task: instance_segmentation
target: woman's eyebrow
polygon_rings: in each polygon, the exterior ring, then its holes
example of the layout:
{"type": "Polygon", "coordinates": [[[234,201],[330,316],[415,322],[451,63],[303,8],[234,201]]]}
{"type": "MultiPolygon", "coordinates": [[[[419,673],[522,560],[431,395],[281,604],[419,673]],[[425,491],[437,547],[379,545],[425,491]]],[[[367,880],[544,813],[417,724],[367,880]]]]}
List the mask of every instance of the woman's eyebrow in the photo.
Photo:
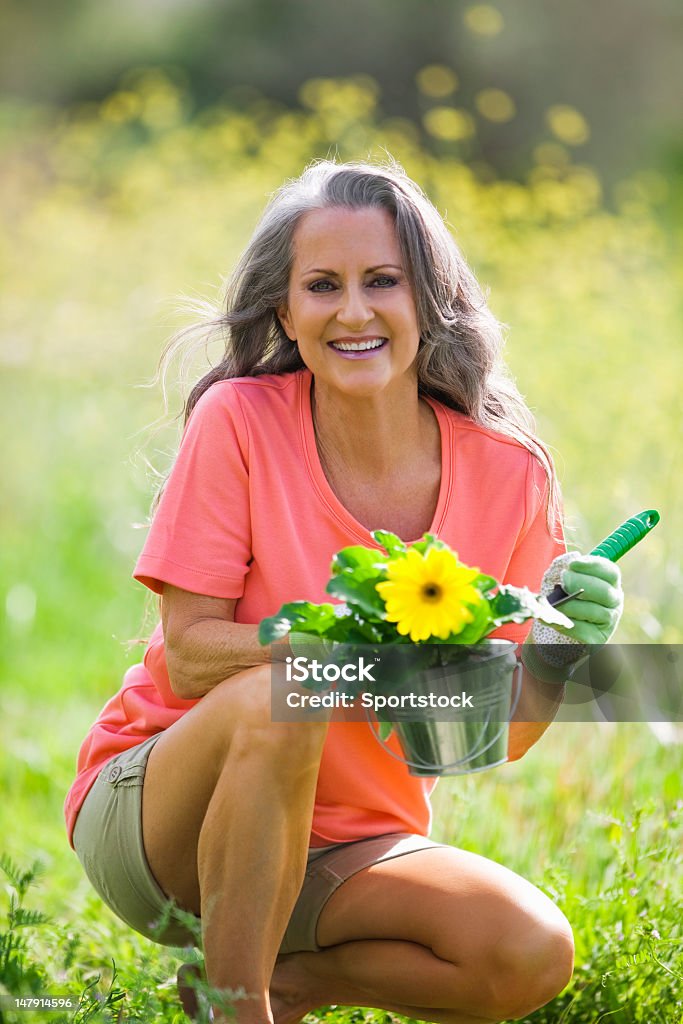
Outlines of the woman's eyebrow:
{"type": "MultiPolygon", "coordinates": [[[[388,263],[384,263],[366,269],[365,273],[371,273],[383,268],[392,268],[400,271],[404,271],[402,267],[398,265],[388,263]]],[[[302,271],[302,276],[311,273],[318,273],[330,276],[339,276],[335,271],[322,268],[312,268],[309,270],[302,271]]]]}

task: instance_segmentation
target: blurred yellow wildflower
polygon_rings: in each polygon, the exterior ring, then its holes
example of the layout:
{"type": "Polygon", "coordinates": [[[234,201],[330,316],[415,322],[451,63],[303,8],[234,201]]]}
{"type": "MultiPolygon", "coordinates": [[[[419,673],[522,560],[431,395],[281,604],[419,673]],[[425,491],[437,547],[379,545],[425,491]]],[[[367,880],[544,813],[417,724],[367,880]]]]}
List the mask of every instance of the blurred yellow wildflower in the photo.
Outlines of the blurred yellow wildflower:
{"type": "Polygon", "coordinates": [[[333,78],[317,77],[306,80],[298,90],[299,99],[304,106],[314,111],[344,115],[348,119],[370,116],[376,107],[379,91],[379,87],[375,79],[366,74],[358,74],[345,78],[333,78]]]}
{"type": "Polygon", "coordinates": [[[416,75],[416,81],[419,91],[432,98],[442,98],[449,95],[457,89],[459,83],[457,75],[448,66],[437,64],[430,64],[420,69],[416,75]]]}
{"type": "Polygon", "coordinates": [[[477,109],[482,116],[493,123],[504,123],[513,119],[516,114],[516,106],[513,99],[503,90],[495,88],[488,88],[479,92],[474,99],[477,109]]]}
{"type": "Polygon", "coordinates": [[[414,643],[433,636],[445,640],[452,634],[458,634],[475,617],[467,605],[476,605],[484,599],[471,583],[480,574],[478,569],[462,565],[453,551],[435,548],[431,548],[423,555],[411,548],[403,558],[389,562],[387,568],[387,580],[377,584],[376,589],[385,602],[388,621],[396,622],[399,635],[408,635],[414,643]]]}
{"type": "Polygon", "coordinates": [[[131,91],[121,90],[114,93],[105,99],[101,106],[101,116],[103,120],[115,123],[124,123],[137,117],[141,110],[141,100],[139,95],[131,91]]]}
{"type": "Polygon", "coordinates": [[[474,134],[475,128],[473,118],[467,111],[445,106],[437,106],[427,111],[423,116],[423,121],[426,131],[436,138],[446,141],[459,141],[470,137],[474,134]]]}
{"type": "Polygon", "coordinates": [[[551,131],[559,140],[567,145],[580,145],[586,142],[590,136],[590,129],[586,120],[580,112],[568,105],[553,105],[546,111],[546,121],[551,131]]]}
{"type": "Polygon", "coordinates": [[[469,6],[464,14],[464,20],[468,29],[476,34],[484,36],[493,36],[498,34],[502,31],[504,24],[502,15],[497,8],[489,4],[482,3],[469,6]]]}
{"type": "Polygon", "coordinates": [[[533,151],[533,157],[535,162],[540,165],[555,168],[559,168],[566,167],[570,161],[570,157],[569,153],[565,147],[559,143],[555,142],[545,142],[536,146],[533,151]]]}

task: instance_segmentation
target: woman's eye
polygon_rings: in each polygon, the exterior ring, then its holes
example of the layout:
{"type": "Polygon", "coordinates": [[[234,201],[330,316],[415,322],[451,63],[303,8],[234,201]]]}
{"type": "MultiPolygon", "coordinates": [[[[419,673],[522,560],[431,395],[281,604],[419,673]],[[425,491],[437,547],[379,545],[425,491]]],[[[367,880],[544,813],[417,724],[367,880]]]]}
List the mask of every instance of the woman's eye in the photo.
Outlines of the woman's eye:
{"type": "Polygon", "coordinates": [[[326,280],[321,280],[313,282],[309,287],[309,290],[314,291],[327,291],[327,288],[320,289],[318,286],[323,285],[329,285],[331,288],[332,286],[331,282],[326,280]]]}
{"type": "Polygon", "coordinates": [[[374,279],[374,283],[384,282],[383,287],[395,285],[397,282],[396,278],[386,275],[380,275],[374,279]]]}

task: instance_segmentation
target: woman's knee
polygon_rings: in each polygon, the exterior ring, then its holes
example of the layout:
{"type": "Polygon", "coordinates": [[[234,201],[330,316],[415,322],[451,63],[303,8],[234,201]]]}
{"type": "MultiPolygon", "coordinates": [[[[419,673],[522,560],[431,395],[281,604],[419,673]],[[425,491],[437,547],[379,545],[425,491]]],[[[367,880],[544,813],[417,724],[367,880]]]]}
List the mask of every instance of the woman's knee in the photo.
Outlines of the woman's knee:
{"type": "Polygon", "coordinates": [[[264,665],[249,669],[218,684],[212,692],[212,716],[216,716],[215,720],[230,723],[229,746],[231,757],[262,756],[270,757],[277,761],[283,771],[312,762],[319,763],[327,730],[328,716],[322,716],[306,721],[280,721],[273,711],[271,665],[264,665]]]}
{"type": "Polygon", "coordinates": [[[509,933],[494,947],[487,988],[489,1005],[485,1009],[498,1019],[523,1017],[551,1001],[566,987],[572,977],[574,957],[574,940],[569,922],[560,911],[555,908],[555,913],[545,918],[526,921],[509,933]]]}

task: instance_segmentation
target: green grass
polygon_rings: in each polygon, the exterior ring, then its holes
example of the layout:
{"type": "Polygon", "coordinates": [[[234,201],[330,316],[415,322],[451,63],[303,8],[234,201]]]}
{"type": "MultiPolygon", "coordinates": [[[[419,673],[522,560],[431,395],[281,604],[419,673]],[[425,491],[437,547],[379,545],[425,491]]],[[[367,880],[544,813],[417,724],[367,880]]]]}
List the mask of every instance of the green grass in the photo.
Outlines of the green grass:
{"type": "MultiPolygon", "coordinates": [[[[645,725],[558,724],[518,763],[480,775],[441,780],[435,793],[435,837],[497,860],[541,887],[566,913],[574,929],[577,951],[575,978],[566,992],[529,1019],[535,1023],[596,1024],[607,1011],[618,1024],[672,1023],[683,1019],[680,1003],[683,978],[683,904],[680,887],[683,805],[680,796],[683,748],[661,746],[645,725]]],[[[25,872],[37,858],[44,867],[38,882],[25,893],[24,907],[49,915],[49,922],[15,928],[27,939],[26,976],[34,966],[39,990],[105,998],[112,985],[122,992],[128,1020],[180,1022],[174,978],[182,953],[154,945],[117,920],[91,889],[73,852],[67,848],[61,815],[63,797],[73,772],[72,740],[82,735],[98,708],[94,703],[65,701],[51,724],[47,716],[38,716],[34,700],[15,693],[4,704],[7,740],[0,758],[0,785],[12,798],[0,808],[2,850],[25,872]]],[[[351,1009],[337,1008],[325,1018],[342,1023],[352,1019],[351,1009]]],[[[7,984],[7,974],[0,965],[0,983],[7,984]]],[[[0,907],[0,935],[4,931],[0,907]]]]}
{"type": "MultiPolygon", "coordinates": [[[[4,437],[0,617],[0,848],[24,875],[38,858],[44,870],[22,895],[23,907],[50,918],[5,921],[0,897],[0,983],[13,985],[6,936],[24,936],[12,968],[40,986],[91,993],[77,1019],[86,1020],[122,992],[127,1020],[181,1021],[173,986],[178,957],[128,930],[96,898],[65,838],[61,809],[84,733],[141,650],[126,643],[151,631],[155,605],[130,578],[155,481],[145,459],[163,471],[177,440],[177,424],[144,430],[163,413],[159,392],[135,388],[153,373],[163,341],[182,319],[172,311],[178,294],[213,296],[249,235],[266,195],[315,156],[365,157],[387,147],[425,187],[449,221],[501,319],[510,325],[507,357],[557,459],[573,543],[585,551],[629,514],[658,507],[663,522],[622,564],[627,606],[615,641],[681,643],[683,479],[680,473],[681,288],[680,211],[661,204],[652,174],[627,182],[606,202],[593,171],[568,161],[565,167],[538,164],[524,183],[480,182],[448,145],[439,158],[422,151],[415,133],[402,123],[381,121],[368,88],[357,82],[345,91],[344,108],[324,103],[303,114],[259,107],[242,113],[219,110],[187,122],[180,102],[159,121],[149,85],[139,101],[140,120],[115,121],[107,104],[61,115],[0,110],[3,156],[0,362],[3,380],[0,425],[4,437]]],[[[680,815],[682,747],[662,747],[645,725],[558,724],[520,763],[477,776],[442,781],[436,792],[435,836],[498,860],[544,888],[569,915],[577,939],[577,971],[569,991],[532,1017],[534,1024],[673,1024],[681,1021],[680,815]]],[[[346,1024],[370,1013],[329,1009],[326,1020],[346,1024]]],[[[23,886],[11,866],[4,899],[23,886]]]]}

